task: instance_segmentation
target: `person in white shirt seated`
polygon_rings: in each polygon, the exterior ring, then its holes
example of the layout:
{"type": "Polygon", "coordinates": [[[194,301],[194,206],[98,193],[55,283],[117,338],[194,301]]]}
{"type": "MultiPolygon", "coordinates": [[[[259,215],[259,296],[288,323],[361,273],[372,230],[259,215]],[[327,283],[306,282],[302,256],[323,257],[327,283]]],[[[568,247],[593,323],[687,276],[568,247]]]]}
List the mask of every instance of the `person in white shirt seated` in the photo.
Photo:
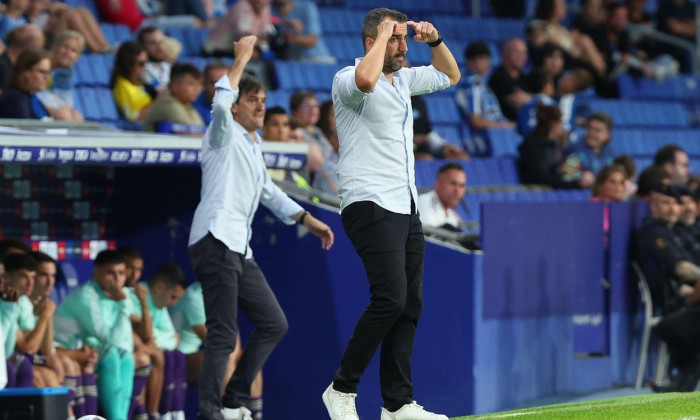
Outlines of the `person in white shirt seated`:
{"type": "Polygon", "coordinates": [[[433,191],[422,194],[418,197],[417,205],[421,221],[424,226],[445,228],[449,230],[460,230],[462,223],[462,219],[455,210],[463,198],[466,192],[467,177],[465,172],[461,165],[457,163],[447,163],[438,169],[438,172],[433,191]]]}

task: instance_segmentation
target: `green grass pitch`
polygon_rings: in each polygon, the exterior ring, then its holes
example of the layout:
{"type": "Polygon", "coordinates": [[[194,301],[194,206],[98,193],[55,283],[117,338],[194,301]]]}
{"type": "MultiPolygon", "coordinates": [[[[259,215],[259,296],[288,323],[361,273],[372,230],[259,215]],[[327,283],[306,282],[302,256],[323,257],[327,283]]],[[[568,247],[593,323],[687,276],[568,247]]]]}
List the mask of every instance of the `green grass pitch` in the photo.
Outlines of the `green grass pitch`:
{"type": "Polygon", "coordinates": [[[531,420],[644,420],[700,420],[700,392],[688,393],[650,394],[618,398],[552,405],[495,413],[454,418],[454,420],[524,419],[531,420]]]}

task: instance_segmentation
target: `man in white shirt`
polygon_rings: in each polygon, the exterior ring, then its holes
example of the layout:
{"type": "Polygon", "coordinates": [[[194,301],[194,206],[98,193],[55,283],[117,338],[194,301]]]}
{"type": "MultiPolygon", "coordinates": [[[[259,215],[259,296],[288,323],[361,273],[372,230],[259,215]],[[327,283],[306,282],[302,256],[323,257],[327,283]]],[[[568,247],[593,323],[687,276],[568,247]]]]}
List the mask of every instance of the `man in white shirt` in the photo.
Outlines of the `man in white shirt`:
{"type": "Polygon", "coordinates": [[[195,212],[189,240],[189,252],[192,265],[202,286],[206,315],[206,348],[199,381],[199,420],[250,419],[250,410],[244,406],[249,403],[251,383],[274,348],[288,330],[286,318],[263,274],[253,258],[249,243],[254,215],[260,202],[287,224],[300,223],[321,239],[323,249],[332,247],[334,236],[330,228],[307,212],[274,184],[267,173],[261,150],[261,139],[255,131],[262,127],[265,113],[265,88],[259,81],[250,77],[241,78],[245,66],[250,60],[257,37],[246,36],[234,44],[235,61],[227,73],[217,82],[212,107],[212,120],[202,141],[202,179],[201,200],[195,212]],[[240,361],[221,398],[222,381],[229,355],[234,349],[237,332],[237,313],[239,306],[255,327],[248,341],[240,361]]]}
{"type": "Polygon", "coordinates": [[[465,195],[467,178],[462,166],[456,163],[448,163],[439,168],[433,191],[423,194],[418,197],[417,205],[420,216],[421,223],[426,226],[435,227],[446,227],[452,229],[460,229],[462,221],[460,216],[455,210],[465,195]]]}
{"type": "Polygon", "coordinates": [[[413,150],[413,117],[410,96],[429,93],[455,85],[460,79],[459,66],[432,23],[407,21],[407,17],[399,11],[381,8],[370,11],[365,17],[362,30],[366,56],[356,60],[356,65],[341,69],[334,77],[332,95],[340,147],[338,168],[341,203],[341,218],[346,232],[364,263],[372,295],[370,304],[358,321],[333,381],[322,397],[332,420],[356,420],[355,397],[360,378],[381,344],[380,377],[384,406],[381,411],[381,420],[425,419],[448,420],[446,416],[430,413],[414,402],[410,365],[416,326],[422,310],[422,281],[425,241],[415,203],[417,199],[413,150]],[[427,43],[432,53],[432,66],[402,68],[407,50],[408,26],[414,28],[414,41],[427,43]]]}
{"type": "Polygon", "coordinates": [[[158,91],[166,89],[170,81],[171,63],[166,60],[165,36],[161,30],[154,26],[147,26],[138,33],[138,41],[144,48],[147,53],[148,58],[143,75],[144,84],[158,91]]]}

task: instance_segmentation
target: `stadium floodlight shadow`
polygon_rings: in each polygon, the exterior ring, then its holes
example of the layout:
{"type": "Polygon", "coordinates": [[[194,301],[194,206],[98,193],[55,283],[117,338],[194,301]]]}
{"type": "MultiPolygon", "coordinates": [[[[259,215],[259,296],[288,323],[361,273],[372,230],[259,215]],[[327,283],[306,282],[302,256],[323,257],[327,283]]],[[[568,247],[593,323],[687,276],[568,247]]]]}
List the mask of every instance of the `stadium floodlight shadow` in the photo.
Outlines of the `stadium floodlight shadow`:
{"type": "MultiPolygon", "coordinates": [[[[640,350],[639,361],[635,385],[635,389],[641,389],[644,377],[644,373],[646,366],[652,329],[660,322],[662,316],[655,316],[651,294],[647,281],[639,265],[636,261],[632,261],[631,265],[637,279],[637,283],[639,288],[644,311],[643,333],[640,343],[640,350]]],[[[657,384],[662,382],[665,376],[669,358],[667,347],[663,341],[660,342],[657,352],[658,357],[655,376],[654,380],[657,384]]]]}

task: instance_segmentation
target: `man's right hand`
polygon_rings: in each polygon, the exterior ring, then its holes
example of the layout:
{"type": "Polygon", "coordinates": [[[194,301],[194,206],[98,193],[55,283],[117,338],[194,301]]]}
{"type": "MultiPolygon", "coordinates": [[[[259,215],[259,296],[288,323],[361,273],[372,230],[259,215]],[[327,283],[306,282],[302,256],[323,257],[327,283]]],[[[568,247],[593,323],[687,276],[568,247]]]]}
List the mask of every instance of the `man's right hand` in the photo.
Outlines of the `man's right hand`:
{"type": "Polygon", "coordinates": [[[257,41],[257,37],[253,35],[249,35],[241,38],[236,42],[234,44],[234,60],[246,64],[250,61],[257,41]]]}
{"type": "Polygon", "coordinates": [[[380,23],[377,27],[377,40],[382,37],[386,43],[393,35],[395,29],[398,24],[398,22],[391,20],[386,19],[380,23]]]}
{"type": "Polygon", "coordinates": [[[52,299],[44,299],[38,303],[35,310],[38,316],[51,317],[54,313],[56,309],[56,304],[52,299]]]}
{"type": "Polygon", "coordinates": [[[119,287],[116,281],[108,281],[106,285],[105,291],[105,295],[109,298],[116,301],[121,301],[127,297],[125,293],[121,287],[119,287]]]}

